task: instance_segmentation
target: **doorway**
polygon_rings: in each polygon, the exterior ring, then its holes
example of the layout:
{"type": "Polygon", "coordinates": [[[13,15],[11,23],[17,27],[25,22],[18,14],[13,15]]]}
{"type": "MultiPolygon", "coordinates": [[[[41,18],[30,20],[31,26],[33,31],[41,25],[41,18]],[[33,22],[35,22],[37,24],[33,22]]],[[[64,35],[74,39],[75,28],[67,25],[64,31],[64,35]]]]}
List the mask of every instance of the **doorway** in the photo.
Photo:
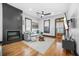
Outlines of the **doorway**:
{"type": "Polygon", "coordinates": [[[55,36],[56,34],[57,33],[62,33],[64,36],[65,31],[64,30],[64,19],[63,21],[64,17],[60,17],[62,18],[57,18],[55,21],[55,26],[56,30],[55,31],[55,36]]]}

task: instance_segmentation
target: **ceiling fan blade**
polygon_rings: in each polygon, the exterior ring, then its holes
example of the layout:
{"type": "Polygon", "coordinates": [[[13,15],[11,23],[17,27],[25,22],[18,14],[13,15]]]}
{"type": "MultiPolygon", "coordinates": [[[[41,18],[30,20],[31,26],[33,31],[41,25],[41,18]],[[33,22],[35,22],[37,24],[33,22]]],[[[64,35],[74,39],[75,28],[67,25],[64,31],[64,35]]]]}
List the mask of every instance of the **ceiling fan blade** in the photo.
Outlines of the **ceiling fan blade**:
{"type": "Polygon", "coordinates": [[[47,14],[43,14],[46,15],[50,15],[52,13],[45,13],[47,14]]]}
{"type": "Polygon", "coordinates": [[[36,14],[40,14],[42,13],[36,12],[36,14]]]}

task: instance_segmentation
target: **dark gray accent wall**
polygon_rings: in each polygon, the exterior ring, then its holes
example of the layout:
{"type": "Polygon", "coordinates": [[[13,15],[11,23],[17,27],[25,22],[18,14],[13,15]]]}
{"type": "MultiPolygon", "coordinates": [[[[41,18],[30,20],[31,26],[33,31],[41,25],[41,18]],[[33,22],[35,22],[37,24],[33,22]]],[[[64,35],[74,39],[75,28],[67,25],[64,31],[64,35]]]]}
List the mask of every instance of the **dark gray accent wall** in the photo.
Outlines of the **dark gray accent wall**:
{"type": "Polygon", "coordinates": [[[7,31],[20,31],[21,36],[20,34],[21,40],[22,38],[22,15],[21,17],[22,11],[21,10],[14,7],[8,4],[4,3],[2,4],[3,10],[3,42],[5,43],[10,41],[7,41],[7,31]]]}

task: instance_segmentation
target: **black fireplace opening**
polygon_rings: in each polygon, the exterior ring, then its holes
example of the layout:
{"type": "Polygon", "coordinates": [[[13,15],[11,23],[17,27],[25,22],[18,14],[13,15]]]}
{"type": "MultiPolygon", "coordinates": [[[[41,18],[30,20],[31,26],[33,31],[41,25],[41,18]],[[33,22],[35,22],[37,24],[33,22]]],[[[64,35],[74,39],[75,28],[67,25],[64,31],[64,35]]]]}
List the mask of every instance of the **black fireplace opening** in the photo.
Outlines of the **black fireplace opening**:
{"type": "Polygon", "coordinates": [[[7,31],[7,41],[16,40],[16,39],[19,40],[20,38],[20,31],[7,31]]]}

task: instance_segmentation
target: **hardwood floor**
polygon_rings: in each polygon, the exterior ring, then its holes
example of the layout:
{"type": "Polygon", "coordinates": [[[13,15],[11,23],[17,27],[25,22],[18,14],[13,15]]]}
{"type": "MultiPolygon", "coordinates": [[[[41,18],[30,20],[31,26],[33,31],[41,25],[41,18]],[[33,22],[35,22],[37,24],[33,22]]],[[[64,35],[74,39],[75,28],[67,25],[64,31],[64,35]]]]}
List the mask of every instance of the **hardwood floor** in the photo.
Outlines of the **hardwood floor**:
{"type": "Polygon", "coordinates": [[[43,54],[41,54],[41,53],[37,51],[25,44],[21,41],[20,41],[18,42],[17,42],[9,44],[3,45],[3,56],[71,56],[73,54],[71,52],[67,51],[66,51],[63,49],[64,50],[57,48],[56,42],[57,43],[56,41],[53,43],[52,44],[50,47],[51,48],[47,48],[49,49],[43,54]]]}
{"type": "Polygon", "coordinates": [[[72,53],[69,51],[67,51],[61,48],[58,48],[56,43],[58,42],[54,42],[46,52],[44,55],[47,56],[72,56],[72,53]]]}
{"type": "Polygon", "coordinates": [[[22,56],[29,55],[34,56],[39,54],[37,51],[29,47],[21,41],[13,43],[10,44],[7,44],[3,46],[3,56],[22,56]]]}

